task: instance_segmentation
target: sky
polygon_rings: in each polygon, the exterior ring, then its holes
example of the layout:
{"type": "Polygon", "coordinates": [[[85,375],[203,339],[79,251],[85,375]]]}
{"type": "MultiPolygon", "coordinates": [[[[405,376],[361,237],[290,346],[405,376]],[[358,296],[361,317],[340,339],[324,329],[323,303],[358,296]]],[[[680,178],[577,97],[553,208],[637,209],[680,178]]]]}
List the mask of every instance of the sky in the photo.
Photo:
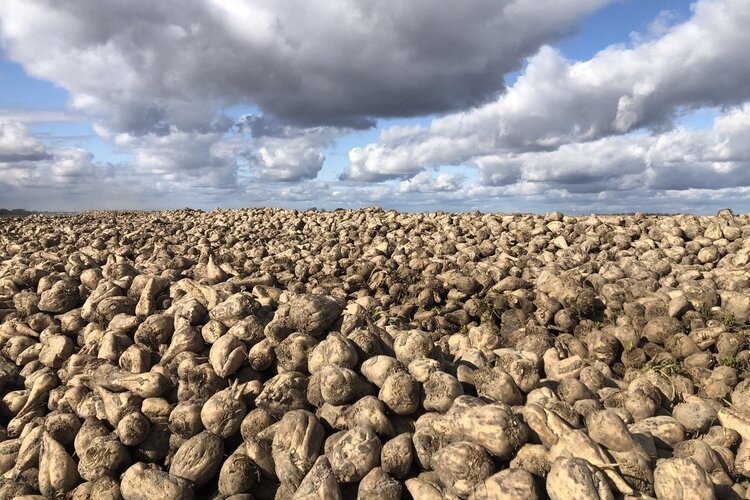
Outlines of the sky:
{"type": "Polygon", "coordinates": [[[299,209],[378,206],[406,211],[563,212],[569,213],[666,212],[714,213],[724,207],[742,213],[750,211],[750,7],[748,0],[410,0],[163,0],[157,2],[142,0],[3,0],[0,4],[0,207],[55,211],[276,206],[299,209]]]}

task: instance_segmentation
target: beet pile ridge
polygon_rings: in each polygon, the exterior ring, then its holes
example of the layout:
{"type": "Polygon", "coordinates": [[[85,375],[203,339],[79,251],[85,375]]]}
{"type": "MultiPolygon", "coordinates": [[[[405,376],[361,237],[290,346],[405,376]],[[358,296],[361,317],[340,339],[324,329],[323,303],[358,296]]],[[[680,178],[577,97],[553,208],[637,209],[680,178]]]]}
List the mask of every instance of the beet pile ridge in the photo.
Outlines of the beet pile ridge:
{"type": "Polygon", "coordinates": [[[408,213],[372,209],[328,212],[254,209],[240,210],[146,212],[86,212],[70,217],[33,217],[3,220],[0,232],[0,499],[39,495],[49,498],[215,499],[392,499],[747,498],[750,492],[750,219],[725,210],[714,216],[594,216],[408,213]]]}

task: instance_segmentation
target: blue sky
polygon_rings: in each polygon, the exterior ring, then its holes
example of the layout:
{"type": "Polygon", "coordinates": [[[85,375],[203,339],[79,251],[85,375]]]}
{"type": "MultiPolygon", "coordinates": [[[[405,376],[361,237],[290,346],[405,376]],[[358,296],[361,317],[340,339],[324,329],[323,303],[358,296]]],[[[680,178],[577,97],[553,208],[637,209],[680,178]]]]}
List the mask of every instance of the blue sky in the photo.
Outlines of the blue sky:
{"type": "Polygon", "coordinates": [[[645,34],[649,32],[649,27],[661,16],[674,22],[684,21],[689,18],[691,2],[683,0],[623,0],[608,5],[592,13],[581,22],[573,35],[556,44],[568,58],[579,60],[584,60],[590,58],[603,48],[616,44],[630,44],[632,34],[637,33],[645,34]]]}
{"type": "Polygon", "coordinates": [[[170,0],[156,6],[140,0],[123,7],[113,0],[88,5],[91,0],[75,0],[52,7],[39,0],[7,0],[0,8],[0,206],[55,210],[273,205],[298,208],[377,205],[404,210],[442,210],[607,212],[611,211],[710,212],[725,206],[750,211],[750,154],[744,146],[750,133],[750,64],[738,48],[750,40],[742,23],[750,17],[750,5],[740,0],[570,0],[445,3],[433,16],[423,16],[417,0],[391,19],[391,2],[378,3],[378,14],[361,17],[362,3],[352,0],[275,6],[259,0],[170,0]]]}

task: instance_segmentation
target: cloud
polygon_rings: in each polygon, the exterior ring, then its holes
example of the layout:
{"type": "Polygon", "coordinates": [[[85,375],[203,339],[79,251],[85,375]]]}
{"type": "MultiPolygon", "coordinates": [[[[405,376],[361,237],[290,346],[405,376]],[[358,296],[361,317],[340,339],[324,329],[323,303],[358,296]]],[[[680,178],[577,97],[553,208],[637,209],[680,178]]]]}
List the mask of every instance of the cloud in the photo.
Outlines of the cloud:
{"type": "Polygon", "coordinates": [[[567,185],[543,182],[519,182],[504,186],[491,186],[486,184],[465,182],[455,189],[435,190],[421,193],[400,188],[403,181],[388,181],[381,183],[358,183],[347,181],[304,181],[295,184],[283,183],[269,183],[267,189],[249,188],[243,199],[244,205],[281,206],[300,209],[315,207],[329,210],[340,207],[354,208],[372,206],[409,211],[435,211],[439,210],[497,212],[530,212],[542,213],[558,210],[573,214],[608,213],[623,213],[637,211],[678,213],[715,213],[722,208],[731,207],[740,213],[750,211],[750,187],[729,187],[717,189],[694,188],[675,190],[640,186],[625,190],[618,189],[617,185],[611,184],[598,191],[591,192],[573,184],[567,185]]]}
{"type": "Polygon", "coordinates": [[[185,131],[199,126],[213,104],[220,102],[252,102],[264,112],[303,125],[369,126],[376,117],[410,116],[461,109],[487,101],[503,88],[503,76],[541,45],[565,35],[579,18],[609,2],[605,0],[473,0],[435,3],[431,0],[368,2],[361,0],[296,0],[283,3],[271,0],[165,0],[160,2],[76,0],[59,3],[42,0],[6,0],[0,7],[3,48],[33,75],[59,84],[71,93],[74,107],[99,115],[109,115],[117,131],[155,131],[172,124],[185,131]]]}
{"type": "Polygon", "coordinates": [[[293,182],[305,179],[315,179],[322,168],[326,158],[321,150],[333,146],[337,137],[346,133],[352,129],[323,126],[303,128],[287,124],[273,117],[253,115],[242,115],[235,126],[244,135],[234,141],[240,154],[246,158],[255,180],[293,182]]]}
{"type": "Polygon", "coordinates": [[[311,179],[316,177],[323,164],[325,157],[317,148],[293,144],[287,142],[284,146],[276,148],[264,146],[259,149],[255,157],[255,166],[257,167],[259,176],[266,179],[285,181],[296,181],[302,179],[311,179]]]}
{"type": "Polygon", "coordinates": [[[0,181],[7,185],[35,182],[49,185],[59,182],[64,182],[69,179],[95,174],[93,155],[84,149],[69,147],[49,147],[33,136],[25,125],[17,122],[0,121],[0,171],[2,175],[0,181]]]}
{"type": "Polygon", "coordinates": [[[71,110],[92,119],[103,138],[130,137],[121,149],[136,155],[136,169],[169,175],[180,173],[190,176],[206,167],[224,169],[224,161],[215,166],[214,151],[228,134],[251,133],[253,139],[236,151],[249,157],[259,178],[290,181],[315,177],[324,160],[320,145],[300,136],[315,136],[319,127],[340,131],[373,127],[378,118],[413,116],[454,111],[488,102],[504,89],[504,75],[518,66],[540,46],[566,35],[581,17],[614,0],[473,0],[435,3],[431,0],[369,2],[362,0],[295,0],[284,2],[269,0],[166,0],[160,1],[72,0],[61,3],[47,0],[7,0],[0,3],[0,46],[11,60],[19,62],[30,75],[53,82],[69,92],[71,110]],[[224,110],[233,105],[251,105],[261,110],[259,116],[245,119],[239,130],[234,129],[224,110]],[[195,159],[186,158],[183,147],[187,144],[195,159]],[[304,131],[288,138],[289,127],[304,131]],[[275,136],[277,140],[258,140],[264,136],[275,136]],[[543,9],[547,15],[540,19],[537,9],[543,9]]]}
{"type": "Polygon", "coordinates": [[[555,150],[517,154],[490,155],[471,160],[479,169],[481,184],[489,186],[526,186],[535,185],[537,190],[563,189],[573,193],[597,193],[607,191],[623,191],[643,188],[655,191],[678,191],[696,189],[719,189],[750,186],[750,148],[747,137],[750,126],[750,104],[728,111],[715,120],[712,128],[705,130],[691,130],[680,126],[658,135],[632,134],[607,137],[588,142],[566,144],[555,150]]]}
{"type": "MultiPolygon", "coordinates": [[[[171,208],[188,200],[190,205],[209,206],[220,205],[227,192],[235,193],[238,189],[234,182],[235,168],[196,167],[189,176],[177,176],[166,168],[163,173],[155,174],[148,171],[138,171],[131,165],[98,164],[91,153],[79,147],[51,147],[36,139],[23,124],[0,121],[0,142],[2,149],[0,156],[0,200],[3,206],[22,207],[46,210],[77,210],[90,208],[127,209],[160,209],[171,208]],[[230,175],[231,181],[214,178],[222,175],[230,175]]],[[[148,161],[158,161],[159,141],[153,137],[138,139],[145,142],[142,146],[154,156],[148,161]]],[[[189,143],[170,145],[189,149],[189,143]]]]}
{"type": "Polygon", "coordinates": [[[410,179],[402,181],[399,185],[398,190],[399,193],[426,193],[453,192],[458,190],[462,185],[465,179],[464,175],[460,174],[442,173],[435,175],[428,172],[421,172],[410,179]]]}
{"type": "Polygon", "coordinates": [[[53,156],[54,160],[51,165],[51,172],[55,177],[65,179],[77,179],[82,177],[98,175],[96,169],[93,163],[93,154],[81,148],[60,148],[55,151],[53,156]]]}
{"type": "Polygon", "coordinates": [[[12,121],[0,121],[0,164],[5,163],[28,161],[35,161],[50,158],[43,144],[29,133],[25,126],[18,122],[12,121]]]}
{"type": "Polygon", "coordinates": [[[302,135],[301,129],[287,124],[277,118],[267,115],[245,114],[238,119],[235,126],[238,131],[246,133],[255,138],[268,137],[293,137],[302,135]]]}
{"type": "MultiPolygon", "coordinates": [[[[42,159],[0,163],[0,198],[6,206],[28,206],[28,200],[37,200],[33,208],[50,210],[91,208],[160,209],[186,205],[205,208],[256,205],[293,207],[303,209],[315,206],[322,208],[378,206],[403,210],[518,211],[544,212],[562,208],[571,213],[609,212],[628,212],[638,210],[667,212],[686,211],[704,213],[730,206],[738,210],[750,210],[750,149],[745,140],[750,111],[749,106],[730,111],[716,119],[713,128],[706,130],[675,129],[658,137],[630,134],[562,147],[554,151],[530,152],[511,159],[484,157],[477,165],[480,177],[475,183],[462,173],[440,171],[419,173],[410,179],[380,183],[303,180],[293,183],[266,178],[259,183],[258,176],[231,178],[229,182],[210,179],[214,172],[224,172],[234,177],[235,167],[223,169],[196,166],[192,175],[175,176],[168,168],[159,174],[135,170],[129,166],[96,163],[91,154],[79,148],[42,146],[42,159]],[[493,182],[503,175],[508,175],[508,182],[493,182]],[[608,169],[609,162],[617,163],[617,169],[608,169]]],[[[157,137],[148,137],[149,146],[158,157],[157,137]]],[[[20,136],[30,136],[28,129],[16,127],[20,136]]],[[[222,142],[222,147],[232,149],[231,142],[222,142]]],[[[225,152],[219,148],[215,152],[219,159],[225,152]]]]}
{"type": "Polygon", "coordinates": [[[0,121],[0,192],[3,203],[14,198],[13,193],[18,194],[19,206],[28,206],[28,201],[38,197],[40,191],[76,191],[80,185],[85,185],[87,189],[91,189],[104,171],[92,163],[93,155],[83,149],[68,147],[49,147],[34,137],[22,123],[0,121]]]}
{"type": "Polygon", "coordinates": [[[165,0],[160,2],[100,0],[6,0],[0,3],[0,48],[33,76],[51,81],[69,92],[69,110],[63,115],[0,110],[0,199],[21,206],[32,200],[41,208],[165,208],[186,204],[203,207],[255,204],[293,206],[297,208],[377,205],[402,209],[511,210],[631,211],[633,206],[645,210],[711,210],[723,202],[747,206],[750,177],[750,69],[745,52],[750,43],[750,13],[744,0],[698,0],[684,23],[669,11],[659,15],[645,35],[633,35],[628,45],[612,45],[585,61],[570,61],[548,44],[570,33],[579,19],[613,0],[468,0],[464,2],[323,0],[165,0]],[[42,142],[22,124],[74,116],[90,118],[98,135],[131,160],[121,164],[103,163],[81,148],[42,142]],[[381,130],[377,142],[349,151],[349,166],[336,181],[317,181],[331,147],[343,136],[373,125],[379,118],[438,115],[429,125],[398,125],[381,130]],[[705,107],[719,108],[721,115],[708,130],[693,130],[673,125],[680,114],[705,107]],[[508,90],[504,84],[505,75],[525,64],[525,70],[508,90]],[[235,119],[238,108],[258,110],[235,119]],[[463,164],[466,176],[448,168],[463,164]]]}
{"type": "Polygon", "coordinates": [[[646,126],[656,133],[668,130],[678,111],[711,106],[725,107],[740,104],[750,99],[750,66],[747,62],[745,47],[750,46],[750,11],[745,0],[701,0],[693,5],[693,16],[686,22],[666,28],[661,37],[639,43],[633,47],[613,46],[603,50],[587,61],[570,62],[552,47],[544,47],[530,59],[526,68],[513,87],[490,103],[433,120],[429,127],[419,127],[409,131],[383,132],[379,142],[350,150],[350,165],[343,178],[362,180],[379,180],[413,174],[431,166],[463,164],[484,156],[521,154],[553,150],[569,144],[625,134],[646,126]]]}
{"type": "Polygon", "coordinates": [[[74,115],[63,111],[59,111],[40,109],[18,108],[0,108],[0,121],[5,122],[19,122],[24,124],[41,123],[81,122],[86,120],[83,117],[74,115]]]}

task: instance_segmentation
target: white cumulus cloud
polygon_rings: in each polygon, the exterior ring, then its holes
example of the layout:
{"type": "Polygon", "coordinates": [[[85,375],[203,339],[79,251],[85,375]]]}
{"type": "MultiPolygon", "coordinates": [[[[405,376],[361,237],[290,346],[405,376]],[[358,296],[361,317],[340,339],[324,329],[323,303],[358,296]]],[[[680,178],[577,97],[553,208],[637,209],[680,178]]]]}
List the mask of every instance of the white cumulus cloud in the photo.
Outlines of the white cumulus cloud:
{"type": "MultiPolygon", "coordinates": [[[[674,118],[681,111],[706,107],[738,105],[750,100],[750,60],[746,56],[746,47],[750,46],[750,11],[745,0],[701,0],[693,4],[693,16],[684,23],[664,28],[662,36],[627,47],[618,45],[606,48],[587,61],[568,61],[556,48],[544,47],[530,59],[524,72],[508,91],[489,103],[433,120],[429,126],[383,133],[379,142],[350,150],[350,165],[343,177],[352,179],[371,180],[411,175],[431,166],[471,163],[488,164],[487,157],[500,156],[502,165],[498,170],[498,182],[511,181],[519,163],[528,163],[537,151],[554,151],[569,145],[622,135],[643,127],[649,128],[656,135],[670,129],[674,118]]],[[[577,168],[595,171],[584,175],[599,176],[597,169],[608,169],[616,173],[622,166],[616,159],[623,154],[599,147],[599,159],[578,158],[577,168]],[[596,160],[601,166],[590,166],[596,160]]],[[[562,152],[571,160],[574,147],[562,152]]]]}

